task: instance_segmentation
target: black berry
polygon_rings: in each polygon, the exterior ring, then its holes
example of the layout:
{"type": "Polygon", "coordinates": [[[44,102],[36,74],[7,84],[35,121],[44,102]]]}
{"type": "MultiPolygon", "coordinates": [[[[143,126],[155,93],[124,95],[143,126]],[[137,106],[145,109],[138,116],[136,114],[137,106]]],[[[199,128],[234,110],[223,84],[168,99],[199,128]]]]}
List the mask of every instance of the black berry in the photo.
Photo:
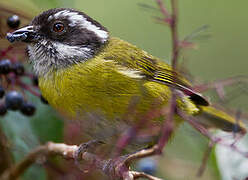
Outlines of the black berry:
{"type": "Polygon", "coordinates": [[[7,109],[5,105],[3,104],[1,104],[0,107],[0,116],[4,116],[7,112],[7,109]]]}
{"type": "Polygon", "coordinates": [[[19,16],[15,15],[11,15],[13,16],[8,17],[7,22],[8,26],[13,29],[17,28],[17,26],[18,28],[20,24],[20,20],[19,16]]]}
{"type": "Polygon", "coordinates": [[[8,109],[12,110],[16,110],[20,109],[23,103],[23,97],[19,92],[15,91],[11,91],[7,93],[5,99],[5,104],[7,108],[8,109]]]}
{"type": "Polygon", "coordinates": [[[16,75],[23,75],[25,71],[23,64],[19,63],[17,63],[13,65],[12,68],[12,69],[16,75]]]}
{"type": "Polygon", "coordinates": [[[5,92],[3,87],[1,85],[0,87],[0,99],[4,96],[5,92]]]}
{"type": "Polygon", "coordinates": [[[37,76],[33,76],[32,80],[33,84],[33,85],[38,86],[38,77],[37,76]]]}
{"type": "Polygon", "coordinates": [[[155,160],[151,158],[147,158],[140,160],[138,164],[138,168],[139,170],[148,174],[154,175],[156,172],[157,168],[157,164],[155,160]]]}
{"type": "Polygon", "coordinates": [[[11,70],[11,64],[10,60],[6,59],[2,60],[0,60],[0,74],[8,74],[11,70]]]}
{"type": "Polygon", "coordinates": [[[47,100],[41,95],[40,96],[41,103],[42,102],[45,104],[49,104],[47,100]]]}
{"type": "Polygon", "coordinates": [[[35,113],[36,109],[34,105],[32,103],[24,102],[22,105],[20,111],[21,109],[21,113],[27,116],[31,116],[35,113]]]}

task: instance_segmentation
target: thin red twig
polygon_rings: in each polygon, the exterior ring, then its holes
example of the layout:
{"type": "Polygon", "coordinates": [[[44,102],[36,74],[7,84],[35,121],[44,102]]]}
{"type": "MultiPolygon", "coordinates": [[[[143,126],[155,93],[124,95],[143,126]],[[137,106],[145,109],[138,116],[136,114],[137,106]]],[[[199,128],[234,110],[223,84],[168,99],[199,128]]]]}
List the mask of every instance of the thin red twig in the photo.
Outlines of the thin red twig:
{"type": "Polygon", "coordinates": [[[165,18],[170,18],[171,16],[169,12],[167,10],[162,0],[156,0],[159,8],[160,8],[160,12],[164,15],[165,18]]]}
{"type": "MultiPolygon", "coordinates": [[[[179,55],[179,43],[177,27],[178,21],[178,11],[177,0],[171,0],[172,14],[171,12],[171,16],[166,9],[164,3],[160,0],[156,0],[157,3],[160,8],[161,13],[164,15],[165,23],[169,17],[170,21],[169,26],[171,31],[172,37],[172,69],[174,74],[173,77],[173,82],[176,80],[174,79],[176,75],[175,73],[177,68],[177,63],[179,55]]],[[[171,99],[170,104],[170,108],[162,129],[162,133],[158,143],[159,148],[160,152],[157,153],[161,153],[164,146],[166,145],[174,130],[174,118],[176,107],[176,94],[173,87],[171,87],[172,96],[171,99]]]]}
{"type": "Polygon", "coordinates": [[[236,152],[244,156],[244,157],[248,158],[248,152],[243,151],[238,148],[234,143],[230,145],[230,143],[226,143],[222,138],[218,137],[213,137],[206,128],[201,125],[202,124],[197,123],[197,121],[194,117],[186,115],[185,113],[180,110],[177,111],[177,112],[179,116],[180,116],[189,123],[189,124],[203,135],[207,137],[213,144],[217,144],[230,148],[236,152]]]}
{"type": "Polygon", "coordinates": [[[173,50],[171,51],[173,51],[172,60],[172,68],[174,71],[178,68],[176,68],[179,54],[179,43],[177,26],[178,22],[178,11],[177,0],[171,0],[172,12],[172,16],[171,14],[172,18],[171,25],[172,41],[173,50]]]}
{"type": "Polygon", "coordinates": [[[17,80],[17,84],[21,87],[29,92],[35,96],[40,97],[40,93],[39,93],[32,89],[32,86],[22,83],[24,82],[18,81],[17,80]]]}

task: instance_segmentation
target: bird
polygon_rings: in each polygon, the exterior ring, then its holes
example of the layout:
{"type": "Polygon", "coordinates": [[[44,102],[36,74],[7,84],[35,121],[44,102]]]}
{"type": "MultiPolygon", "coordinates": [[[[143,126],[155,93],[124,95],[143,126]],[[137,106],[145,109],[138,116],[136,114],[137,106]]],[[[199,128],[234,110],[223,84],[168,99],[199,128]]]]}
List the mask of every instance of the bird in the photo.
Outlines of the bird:
{"type": "MultiPolygon", "coordinates": [[[[202,95],[194,90],[191,83],[181,74],[173,70],[171,66],[160,59],[150,54],[144,50],[128,42],[116,37],[112,37],[107,28],[81,11],[69,8],[55,8],[43,12],[34,18],[28,25],[7,34],[7,39],[12,43],[16,41],[27,43],[29,58],[35,73],[38,77],[39,81],[39,87],[43,96],[49,103],[53,107],[58,111],[70,119],[78,119],[83,120],[83,124],[85,128],[85,132],[89,138],[98,139],[111,139],[110,143],[114,143],[112,136],[118,137],[130,127],[136,123],[152,109],[161,109],[169,106],[172,95],[172,89],[177,93],[176,104],[177,109],[196,119],[198,123],[207,128],[215,128],[225,131],[232,132],[235,128],[235,132],[245,133],[246,129],[243,123],[236,121],[234,117],[212,106],[206,98],[202,95]]],[[[161,127],[166,120],[166,114],[158,117],[151,117],[150,122],[161,127]]],[[[180,117],[175,112],[175,124],[176,128],[184,119],[180,117]]]]}

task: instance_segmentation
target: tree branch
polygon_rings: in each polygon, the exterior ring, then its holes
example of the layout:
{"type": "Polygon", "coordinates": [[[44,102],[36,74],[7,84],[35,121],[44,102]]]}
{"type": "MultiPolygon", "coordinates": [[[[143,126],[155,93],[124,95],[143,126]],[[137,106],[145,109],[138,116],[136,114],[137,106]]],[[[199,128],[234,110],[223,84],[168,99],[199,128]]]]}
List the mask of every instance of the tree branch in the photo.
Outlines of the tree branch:
{"type": "MultiPolygon", "coordinates": [[[[129,170],[129,166],[132,161],[155,154],[157,147],[156,145],[152,148],[140,151],[130,155],[122,156],[117,158],[105,160],[101,159],[97,155],[87,152],[82,153],[82,159],[88,163],[93,164],[95,167],[103,172],[112,179],[116,179],[120,178],[126,180],[133,180],[137,178],[142,177],[146,178],[150,180],[161,180],[160,178],[154,177],[145,173],[141,172],[131,171],[129,170]]],[[[4,172],[0,179],[3,180],[14,180],[18,178],[28,168],[40,158],[44,156],[47,158],[52,155],[58,155],[62,156],[66,159],[72,159],[76,160],[75,155],[78,150],[79,146],[75,145],[69,145],[58,143],[48,142],[48,143],[37,148],[28,154],[23,160],[4,172]]]]}

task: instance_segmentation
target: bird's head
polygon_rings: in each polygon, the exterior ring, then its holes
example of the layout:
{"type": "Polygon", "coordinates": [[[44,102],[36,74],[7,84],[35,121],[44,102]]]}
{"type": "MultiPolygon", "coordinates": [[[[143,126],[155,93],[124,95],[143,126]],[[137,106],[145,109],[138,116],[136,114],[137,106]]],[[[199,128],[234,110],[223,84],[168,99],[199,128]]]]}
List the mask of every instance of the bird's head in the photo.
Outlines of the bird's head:
{"type": "Polygon", "coordinates": [[[28,43],[28,47],[29,55],[35,71],[39,75],[43,75],[50,71],[50,70],[64,68],[76,63],[83,62],[93,57],[108,40],[109,36],[108,32],[105,27],[82,12],[73,9],[65,8],[57,8],[55,9],[51,9],[42,13],[34,18],[31,23],[27,26],[7,34],[7,38],[10,42],[21,41],[28,43]]]}

